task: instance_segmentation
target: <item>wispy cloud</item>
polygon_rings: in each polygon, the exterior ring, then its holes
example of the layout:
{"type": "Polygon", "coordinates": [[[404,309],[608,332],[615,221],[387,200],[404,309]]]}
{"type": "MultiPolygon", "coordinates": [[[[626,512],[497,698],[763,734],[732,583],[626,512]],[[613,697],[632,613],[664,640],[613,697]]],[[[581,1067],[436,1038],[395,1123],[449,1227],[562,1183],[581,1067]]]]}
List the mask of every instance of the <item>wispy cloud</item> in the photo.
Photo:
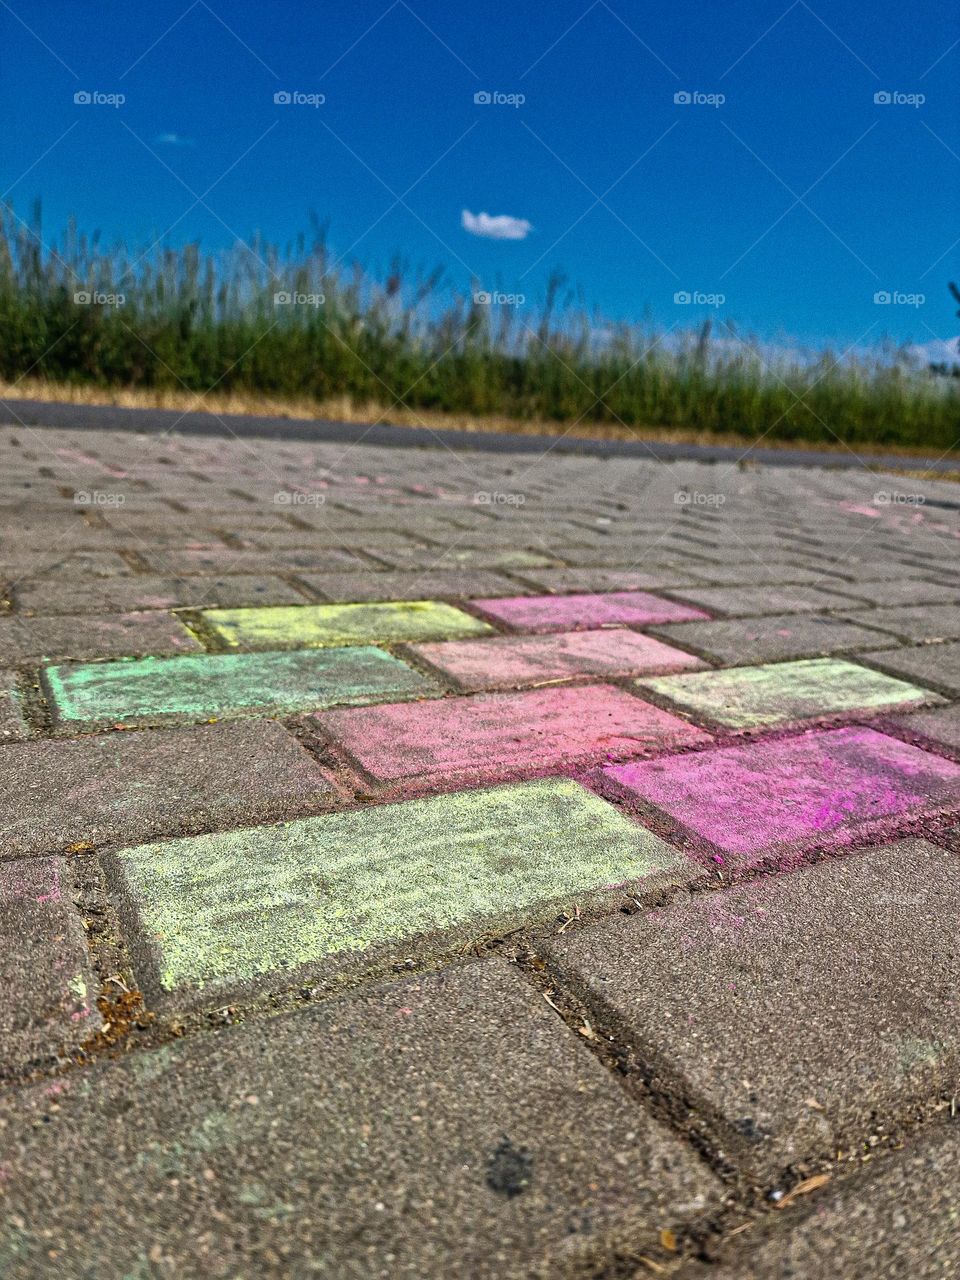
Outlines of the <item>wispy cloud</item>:
{"type": "Polygon", "coordinates": [[[524,240],[532,229],[532,225],[528,220],[505,215],[492,216],[484,212],[474,214],[465,208],[462,212],[461,224],[464,230],[479,237],[501,240],[524,240]]]}
{"type": "Polygon", "coordinates": [[[154,144],[177,147],[193,147],[195,144],[193,139],[187,138],[175,133],[163,133],[158,135],[154,139],[154,144]]]}

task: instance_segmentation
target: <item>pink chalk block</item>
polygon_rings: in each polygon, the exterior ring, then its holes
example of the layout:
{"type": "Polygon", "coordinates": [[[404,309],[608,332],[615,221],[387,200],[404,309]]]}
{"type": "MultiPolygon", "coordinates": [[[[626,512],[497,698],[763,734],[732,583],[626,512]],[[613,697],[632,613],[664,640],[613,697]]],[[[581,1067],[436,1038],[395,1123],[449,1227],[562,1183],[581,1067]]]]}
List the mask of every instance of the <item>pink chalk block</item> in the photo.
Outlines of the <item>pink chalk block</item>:
{"type": "Polygon", "coordinates": [[[583,675],[604,676],[625,676],[704,669],[706,664],[699,659],[656,639],[623,628],[516,637],[498,637],[475,641],[414,644],[412,650],[450,678],[463,690],[476,691],[583,675]]]}
{"type": "Polygon", "coordinates": [[[473,603],[486,616],[522,630],[537,631],[564,631],[578,628],[587,629],[613,624],[644,625],[707,619],[709,615],[702,610],[672,602],[643,591],[625,591],[600,594],[589,593],[560,596],[522,597],[477,600],[473,603]]]}
{"type": "Polygon", "coordinates": [[[754,855],[801,841],[819,842],[831,834],[855,829],[875,819],[932,811],[960,800],[960,765],[869,729],[852,727],[767,743],[756,743],[610,768],[604,772],[630,790],[667,813],[720,848],[747,862],[754,855]]]}
{"type": "Polygon", "coordinates": [[[603,686],[581,686],[414,703],[382,705],[318,714],[317,719],[336,741],[374,778],[383,782],[462,775],[487,779],[512,769],[548,769],[566,762],[593,763],[710,740],[707,734],[684,721],[621,690],[603,686]]]}

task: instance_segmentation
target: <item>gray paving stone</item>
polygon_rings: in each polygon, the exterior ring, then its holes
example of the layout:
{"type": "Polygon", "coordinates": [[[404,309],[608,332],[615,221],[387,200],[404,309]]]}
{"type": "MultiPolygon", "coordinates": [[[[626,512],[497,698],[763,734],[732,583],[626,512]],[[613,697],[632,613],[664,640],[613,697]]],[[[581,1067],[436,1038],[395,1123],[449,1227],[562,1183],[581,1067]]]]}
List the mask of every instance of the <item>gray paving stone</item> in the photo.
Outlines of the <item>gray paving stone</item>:
{"type": "Polygon", "coordinates": [[[96,1003],[97,981],[87,948],[86,937],[73,900],[76,890],[71,871],[61,857],[13,862],[0,867],[0,1075],[55,1059],[95,1033],[102,1024],[96,1003]]]}
{"type": "Polygon", "coordinates": [[[161,610],[192,607],[296,604],[304,602],[305,595],[278,577],[235,574],[227,576],[160,577],[152,575],[58,583],[50,581],[28,583],[14,588],[15,601],[22,612],[42,615],[122,612],[129,610],[161,610]]]}
{"type": "Polygon", "coordinates": [[[232,723],[145,732],[114,733],[72,741],[57,740],[35,741],[0,749],[0,857],[66,850],[75,845],[90,846],[270,821],[317,812],[328,806],[335,792],[310,755],[288,731],[272,720],[255,723],[232,723]]]}
{"type": "Polygon", "coordinates": [[[29,731],[24,718],[21,700],[16,687],[16,676],[13,672],[0,671],[0,743],[15,740],[27,736],[29,731]]]}
{"type": "Polygon", "coordinates": [[[960,1133],[955,1125],[938,1124],[910,1139],[904,1151],[876,1159],[863,1173],[804,1198],[795,1208],[776,1215],[763,1230],[741,1237],[739,1250],[731,1249],[725,1266],[697,1266],[683,1272],[683,1280],[782,1280],[877,1280],[902,1277],[911,1280],[941,1280],[960,1275],[960,1233],[957,1226],[957,1204],[960,1199],[960,1133]]]}
{"type": "Polygon", "coordinates": [[[706,896],[659,912],[609,920],[547,944],[549,962],[632,1047],[663,1089],[688,1101],[693,1127],[705,1131],[716,1148],[751,1177],[776,1185],[783,1170],[851,1148],[942,1094],[955,1094],[960,1055],[960,1015],[955,998],[960,972],[955,923],[960,913],[960,878],[956,856],[921,841],[898,843],[706,896]]]}
{"type": "Polygon", "coordinates": [[[897,649],[886,649],[861,653],[859,657],[886,672],[908,678],[955,696],[960,696],[960,642],[948,642],[943,644],[897,649]]]}
{"type": "Polygon", "coordinates": [[[569,593],[653,590],[680,586],[703,581],[704,571],[695,574],[678,564],[674,569],[643,570],[597,568],[533,569],[519,571],[523,579],[534,587],[549,593],[569,593]]]}
{"type": "Polygon", "coordinates": [[[0,619],[0,664],[8,666],[25,665],[45,660],[86,659],[134,656],[140,654],[183,654],[202,651],[200,643],[177,618],[161,612],[142,611],[123,614],[74,617],[21,617],[13,615],[0,619]]]}
{"type": "Polygon", "coordinates": [[[429,599],[463,599],[487,596],[514,595],[532,591],[506,576],[487,570],[373,571],[369,568],[362,572],[310,574],[299,573],[298,577],[323,599],[332,602],[352,602],[429,599]]]}
{"type": "Polygon", "coordinates": [[[844,615],[851,622],[873,627],[907,641],[918,642],[933,642],[960,638],[960,605],[927,605],[920,607],[916,606],[887,608],[877,608],[860,612],[851,612],[844,615]]]}
{"type": "Polygon", "coordinates": [[[8,1276],[13,1280],[55,1273],[69,1277],[174,1275],[185,1280],[263,1276],[499,1280],[553,1276],[585,1267],[610,1238],[650,1249],[663,1230],[699,1220],[720,1195],[718,1183],[676,1138],[649,1119],[543,1001],[506,963],[494,961],[382,987],[362,997],[210,1034],[63,1077],[54,1098],[46,1086],[23,1089],[0,1099],[0,1137],[9,1174],[3,1201],[8,1276]]]}
{"type": "Polygon", "coordinates": [[[875,582],[857,576],[844,589],[857,599],[879,606],[939,605],[960,603],[960,588],[925,581],[901,580],[895,575],[875,582]]]}
{"type": "Polygon", "coordinates": [[[837,590],[803,585],[776,587],[766,586],[744,587],[697,587],[671,591],[678,598],[721,616],[748,616],[834,611],[851,608],[851,595],[841,594],[839,582],[837,590]]]}
{"type": "MultiPolygon", "coordinates": [[[[182,549],[172,549],[145,554],[145,559],[157,573],[173,576],[203,574],[225,575],[239,573],[258,575],[296,569],[320,572],[359,566],[357,557],[342,549],[255,551],[248,551],[225,547],[215,551],[182,549]]],[[[309,532],[302,535],[305,544],[310,540],[309,532]]],[[[242,519],[237,525],[242,530],[244,526],[242,519]]]]}
{"type": "Polygon", "coordinates": [[[877,647],[878,632],[836,616],[806,613],[788,613],[743,620],[738,619],[668,624],[650,629],[651,633],[668,642],[682,645],[713,661],[734,665],[822,656],[877,647]]]}
{"type": "Polygon", "coordinates": [[[914,714],[896,717],[893,721],[901,730],[909,736],[921,739],[927,744],[960,752],[960,703],[937,710],[921,711],[914,714]]]}

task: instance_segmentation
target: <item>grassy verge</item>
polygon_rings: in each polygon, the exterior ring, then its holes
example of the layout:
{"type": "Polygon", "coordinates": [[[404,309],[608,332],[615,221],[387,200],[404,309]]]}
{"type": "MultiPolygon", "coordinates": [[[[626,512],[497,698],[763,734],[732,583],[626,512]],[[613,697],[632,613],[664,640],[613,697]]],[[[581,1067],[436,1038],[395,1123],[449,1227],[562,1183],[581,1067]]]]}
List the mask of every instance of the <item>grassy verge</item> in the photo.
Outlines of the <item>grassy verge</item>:
{"type": "Polygon", "coordinates": [[[196,246],[131,255],[122,249],[105,250],[70,226],[56,248],[46,248],[38,226],[27,227],[7,211],[0,219],[0,376],[12,395],[52,386],[60,397],[126,394],[151,404],[202,394],[208,407],[236,403],[263,411],[320,416],[473,427],[571,431],[576,434],[797,444],[866,446],[944,452],[960,439],[960,381],[910,369],[886,352],[872,359],[838,361],[832,353],[772,369],[761,347],[725,329],[717,341],[707,330],[680,336],[624,326],[611,328],[564,303],[556,281],[539,310],[451,293],[437,275],[418,276],[397,263],[382,281],[335,264],[321,237],[281,251],[257,241],[215,258],[202,258],[196,246]]]}

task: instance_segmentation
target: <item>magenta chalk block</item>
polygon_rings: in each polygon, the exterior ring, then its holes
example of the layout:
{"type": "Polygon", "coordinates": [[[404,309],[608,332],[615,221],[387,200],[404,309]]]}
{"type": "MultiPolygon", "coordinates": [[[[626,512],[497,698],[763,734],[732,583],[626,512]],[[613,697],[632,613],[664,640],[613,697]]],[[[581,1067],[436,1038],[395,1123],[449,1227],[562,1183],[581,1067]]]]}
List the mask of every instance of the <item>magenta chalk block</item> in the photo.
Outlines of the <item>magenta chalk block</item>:
{"type": "Polygon", "coordinates": [[[780,847],[801,842],[819,843],[829,836],[853,833],[875,820],[930,812],[960,801],[960,765],[870,729],[851,727],[772,742],[755,743],[609,768],[605,772],[623,786],[745,864],[780,847]]]}
{"type": "Polygon", "coordinates": [[[699,609],[676,603],[643,591],[624,591],[601,594],[586,593],[562,596],[518,597],[478,600],[474,602],[476,608],[488,617],[521,630],[532,631],[563,631],[575,629],[593,629],[608,625],[623,624],[639,626],[707,619],[710,615],[699,609]]]}
{"type": "Polygon", "coordinates": [[[545,771],[567,763],[594,763],[709,741],[709,735],[682,720],[619,689],[605,686],[582,686],[404,704],[381,705],[367,710],[329,712],[316,717],[331,736],[373,778],[386,783],[425,778],[490,778],[515,770],[545,771]]]}

